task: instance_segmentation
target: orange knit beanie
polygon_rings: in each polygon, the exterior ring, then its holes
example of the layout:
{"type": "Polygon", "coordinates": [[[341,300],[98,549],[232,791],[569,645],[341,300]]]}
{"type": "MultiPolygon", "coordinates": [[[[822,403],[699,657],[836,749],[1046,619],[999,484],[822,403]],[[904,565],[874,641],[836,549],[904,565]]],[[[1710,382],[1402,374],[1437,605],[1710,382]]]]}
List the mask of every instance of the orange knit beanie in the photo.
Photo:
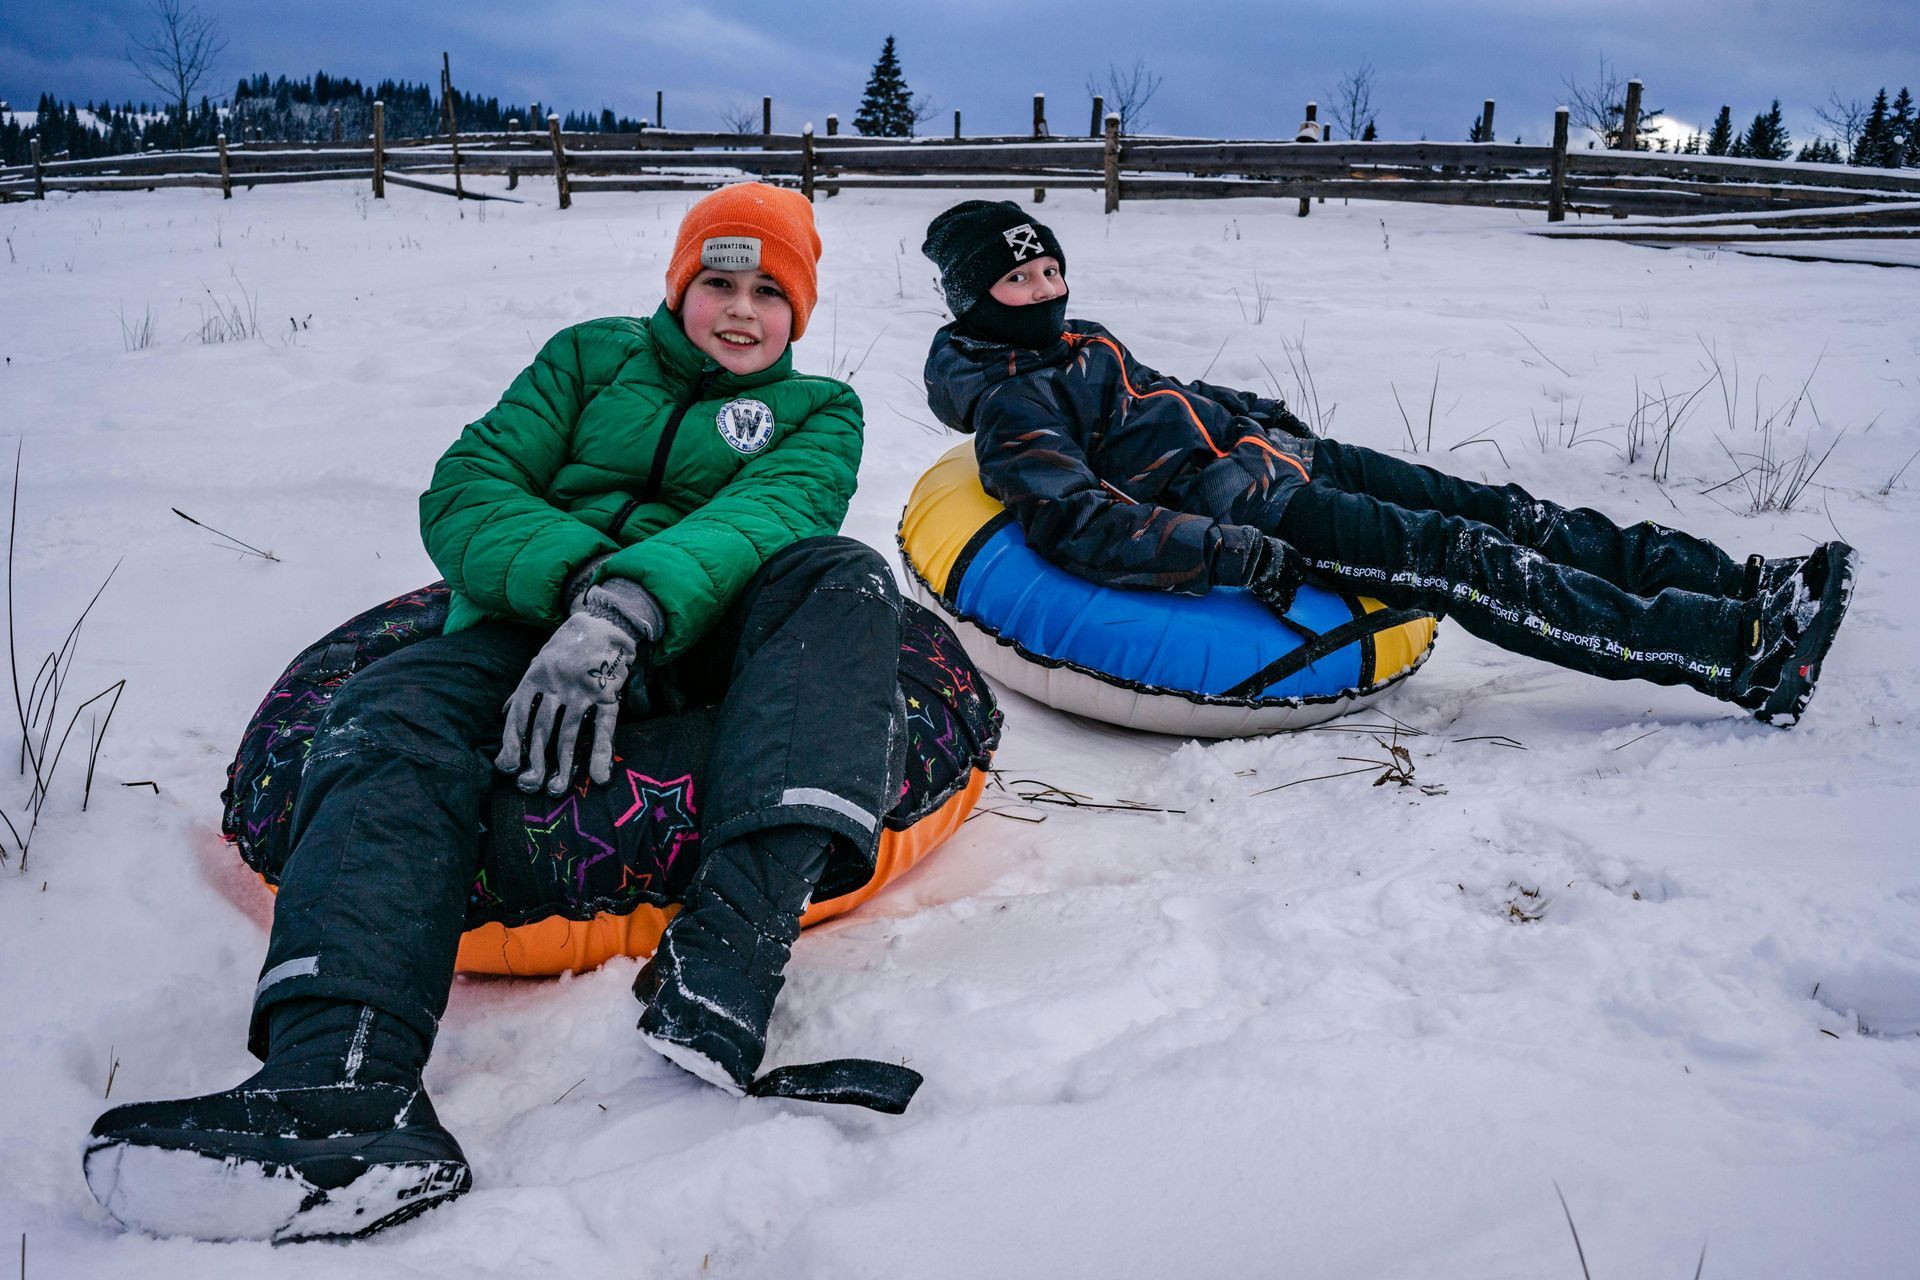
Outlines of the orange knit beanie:
{"type": "Polygon", "coordinates": [[[792,339],[801,338],[817,296],[816,267],[823,247],[814,225],[811,203],[796,192],[749,181],[724,187],[699,200],[682,219],[666,275],[666,303],[677,313],[688,285],[704,266],[722,270],[758,269],[773,277],[787,296],[793,312],[792,339]]]}

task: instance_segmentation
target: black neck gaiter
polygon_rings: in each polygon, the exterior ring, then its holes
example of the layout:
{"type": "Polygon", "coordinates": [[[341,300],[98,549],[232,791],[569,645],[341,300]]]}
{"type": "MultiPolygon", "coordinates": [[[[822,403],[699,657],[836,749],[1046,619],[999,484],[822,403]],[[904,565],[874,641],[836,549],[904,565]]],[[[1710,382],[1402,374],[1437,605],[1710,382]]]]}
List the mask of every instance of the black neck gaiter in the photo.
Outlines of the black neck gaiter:
{"type": "Polygon", "coordinates": [[[969,336],[1026,349],[1043,350],[1060,341],[1064,330],[1067,294],[1048,301],[1022,306],[1008,306],[988,296],[983,298],[961,318],[959,329],[969,336]]]}

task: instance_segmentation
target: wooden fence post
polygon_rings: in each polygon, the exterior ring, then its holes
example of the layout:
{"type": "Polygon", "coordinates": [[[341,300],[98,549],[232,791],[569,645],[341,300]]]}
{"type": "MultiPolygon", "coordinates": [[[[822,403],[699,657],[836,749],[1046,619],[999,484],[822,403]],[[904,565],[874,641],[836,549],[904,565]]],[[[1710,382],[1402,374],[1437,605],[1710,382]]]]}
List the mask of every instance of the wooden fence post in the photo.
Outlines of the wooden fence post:
{"type": "Polygon", "coordinates": [[[331,114],[332,124],[332,141],[337,144],[342,141],[343,131],[342,113],[340,108],[334,107],[331,114]]]}
{"type": "Polygon", "coordinates": [[[772,97],[763,95],[762,106],[762,135],[769,135],[773,132],[772,127],[772,97]]]}
{"type": "Polygon", "coordinates": [[[955,140],[960,140],[962,136],[962,123],[961,112],[958,108],[954,112],[953,136],[955,140]]]}
{"type": "Polygon", "coordinates": [[[1627,82],[1620,136],[1615,149],[1631,151],[1636,150],[1642,98],[1642,82],[1636,78],[1627,82]]]}
{"type": "Polygon", "coordinates": [[[1101,135],[1105,116],[1103,95],[1095,94],[1092,99],[1092,110],[1089,136],[1097,137],[1101,135]]]}
{"type": "Polygon", "coordinates": [[[656,109],[653,124],[655,128],[663,128],[663,118],[664,96],[663,90],[656,90],[656,109]]]}
{"type": "Polygon", "coordinates": [[[554,173],[558,194],[559,208],[563,210],[570,208],[571,200],[565,155],[562,142],[559,118],[557,114],[548,114],[548,131],[553,155],[554,173]]]}
{"type": "Polygon", "coordinates": [[[385,149],[384,103],[376,100],[373,104],[373,195],[375,199],[385,199],[384,167],[385,149]]]}
{"type": "MultiPolygon", "coordinates": [[[[839,119],[836,113],[827,115],[827,137],[838,137],[839,129],[839,119]]],[[[836,197],[840,192],[840,188],[829,181],[826,185],[826,194],[829,199],[836,197]]],[[[839,170],[830,168],[827,173],[829,178],[837,174],[839,170]]]]}
{"type": "Polygon", "coordinates": [[[45,197],[44,177],[41,144],[40,139],[36,136],[30,140],[30,154],[34,172],[34,199],[43,201],[45,197]]]}
{"type": "Polygon", "coordinates": [[[453,176],[456,198],[464,199],[457,129],[457,118],[454,100],[454,93],[451,81],[449,55],[443,50],[443,68],[441,81],[444,113],[452,152],[453,176]]]}
{"type": "MultiPolygon", "coordinates": [[[[512,190],[517,189],[519,178],[519,171],[517,167],[509,167],[507,189],[512,190]]],[[[512,134],[517,134],[522,126],[519,117],[510,117],[507,122],[507,133],[512,134]]]]}
{"type": "Polygon", "coordinates": [[[815,156],[814,131],[811,122],[807,122],[803,128],[801,138],[801,192],[810,204],[814,202],[815,182],[815,156]]]}
{"type": "MultiPolygon", "coordinates": [[[[1301,128],[1296,135],[1296,141],[1307,142],[1317,141],[1320,135],[1319,127],[1317,123],[1317,102],[1309,101],[1305,107],[1305,119],[1301,128]]],[[[1299,198],[1297,217],[1309,217],[1311,206],[1311,198],[1306,195],[1299,198]]]]}
{"type": "Polygon", "coordinates": [[[1548,222],[1563,222],[1565,215],[1565,189],[1569,124],[1569,108],[1563,106],[1556,109],[1554,129],[1553,150],[1550,172],[1548,222]]]}
{"type": "MultiPolygon", "coordinates": [[[[1036,93],[1033,97],[1032,123],[1034,139],[1047,137],[1048,129],[1045,116],[1045,93],[1036,93]]],[[[1033,191],[1033,203],[1044,203],[1046,193],[1044,188],[1036,187],[1033,191]]]]}
{"type": "Polygon", "coordinates": [[[1481,142],[1490,143],[1494,141],[1493,128],[1495,109],[1495,100],[1491,98],[1484,100],[1479,132],[1481,142]]]}
{"type": "Polygon", "coordinates": [[[1119,171],[1119,140],[1120,118],[1117,113],[1109,113],[1104,118],[1103,168],[1104,172],[1104,213],[1111,214],[1117,210],[1120,200],[1119,171]]]}
{"type": "Polygon", "coordinates": [[[232,194],[227,137],[223,131],[216,138],[219,157],[219,169],[223,199],[231,199],[232,194]]]}

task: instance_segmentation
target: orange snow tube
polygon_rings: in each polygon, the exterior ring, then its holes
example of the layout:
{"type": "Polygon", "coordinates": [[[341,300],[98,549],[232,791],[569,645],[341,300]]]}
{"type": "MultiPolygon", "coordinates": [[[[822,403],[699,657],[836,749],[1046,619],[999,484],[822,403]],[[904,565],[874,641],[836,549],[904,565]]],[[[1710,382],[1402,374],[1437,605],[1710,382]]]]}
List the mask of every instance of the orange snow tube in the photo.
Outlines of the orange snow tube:
{"type": "MultiPolygon", "coordinates": [[[[455,967],[462,972],[526,976],[590,970],[617,956],[650,956],[678,907],[643,905],[626,914],[604,913],[584,922],[554,917],[512,927],[490,922],[468,930],[461,938],[455,967]]],[[[912,867],[955,832],[971,812],[985,784],[987,773],[975,768],[964,788],[908,829],[883,831],[872,879],[854,891],[812,904],[800,919],[803,929],[853,910],[912,867]]]]}
{"type": "MultiPolygon", "coordinates": [[[[487,818],[487,835],[456,960],[460,971],[524,976],[588,970],[614,957],[651,955],[699,856],[699,812],[706,786],[705,729],[712,712],[692,711],[623,725],[616,735],[616,774],[607,786],[587,785],[562,798],[522,795],[503,779],[496,787],[487,818]]],[[[951,630],[932,613],[909,601],[904,608],[898,680],[908,715],[904,769],[896,804],[885,816],[871,876],[855,850],[836,851],[825,882],[831,895],[813,904],[801,918],[805,927],[848,912],[897,879],[958,830],[981,793],[1002,722],[990,691],[951,630]]],[[[222,833],[269,886],[276,885],[291,851],[291,815],[312,738],[335,692],[362,667],[425,637],[441,633],[449,593],[437,583],[359,614],[297,655],[253,716],[228,775],[222,833]]]]}

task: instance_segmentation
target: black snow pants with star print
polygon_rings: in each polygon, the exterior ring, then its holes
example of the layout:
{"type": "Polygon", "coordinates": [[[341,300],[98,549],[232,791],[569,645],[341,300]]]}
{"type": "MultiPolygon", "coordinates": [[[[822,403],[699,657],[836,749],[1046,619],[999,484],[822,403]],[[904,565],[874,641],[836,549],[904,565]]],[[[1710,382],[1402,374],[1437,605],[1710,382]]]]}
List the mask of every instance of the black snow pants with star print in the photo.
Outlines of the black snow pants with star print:
{"type": "MultiPolygon", "coordinates": [[[[446,1006],[475,874],[486,851],[489,795],[509,782],[493,769],[508,699],[549,634],[537,627],[492,621],[411,645],[371,664],[340,688],[317,729],[293,813],[292,850],[281,877],[269,947],[254,999],[249,1047],[264,1057],[267,1010],[285,1000],[319,997],[369,1005],[409,1022],[430,1044],[446,1006]]],[[[897,686],[901,604],[890,568],[878,553],[856,541],[834,537],[805,539],[770,558],[710,635],[647,682],[652,705],[674,716],[707,718],[699,732],[711,735],[698,822],[705,850],[773,826],[820,829],[858,884],[861,858],[870,872],[884,814],[899,797],[906,733],[897,686]]]]}

